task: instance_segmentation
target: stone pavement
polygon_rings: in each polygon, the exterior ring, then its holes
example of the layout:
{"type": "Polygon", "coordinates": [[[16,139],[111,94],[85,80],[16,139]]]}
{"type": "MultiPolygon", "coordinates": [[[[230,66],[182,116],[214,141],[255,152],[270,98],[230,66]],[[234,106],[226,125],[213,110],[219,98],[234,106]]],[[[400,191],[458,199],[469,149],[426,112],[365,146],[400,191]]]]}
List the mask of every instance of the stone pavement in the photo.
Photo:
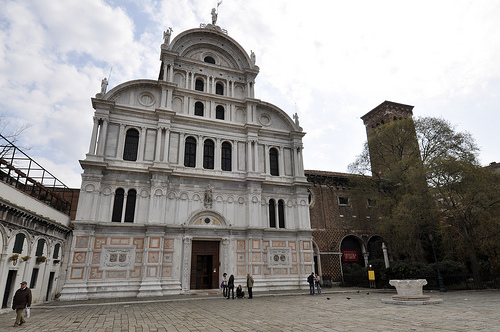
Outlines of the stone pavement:
{"type": "Polygon", "coordinates": [[[0,331],[100,331],[104,332],[127,331],[323,331],[500,331],[500,291],[457,291],[444,293],[434,292],[423,292],[434,298],[441,298],[445,302],[435,305],[406,306],[381,303],[381,299],[389,298],[396,292],[383,290],[333,288],[324,290],[323,295],[310,296],[303,291],[277,293],[254,293],[254,299],[228,300],[219,295],[193,295],[167,296],[159,298],[123,299],[112,299],[66,302],[55,301],[32,307],[32,314],[27,323],[17,328],[13,327],[15,315],[14,310],[0,315],[0,331]]]}

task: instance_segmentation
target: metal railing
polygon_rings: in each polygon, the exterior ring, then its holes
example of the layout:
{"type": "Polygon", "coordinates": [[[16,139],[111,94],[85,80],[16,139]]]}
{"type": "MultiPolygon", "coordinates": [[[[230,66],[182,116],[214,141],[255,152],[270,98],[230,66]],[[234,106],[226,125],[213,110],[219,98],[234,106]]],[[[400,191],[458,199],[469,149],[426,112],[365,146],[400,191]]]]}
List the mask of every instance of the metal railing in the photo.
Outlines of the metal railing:
{"type": "Polygon", "coordinates": [[[0,135],[0,181],[4,182],[28,194],[34,198],[52,207],[65,214],[70,215],[71,209],[71,203],[73,199],[73,191],[25,153],[2,135],[0,135]]]}

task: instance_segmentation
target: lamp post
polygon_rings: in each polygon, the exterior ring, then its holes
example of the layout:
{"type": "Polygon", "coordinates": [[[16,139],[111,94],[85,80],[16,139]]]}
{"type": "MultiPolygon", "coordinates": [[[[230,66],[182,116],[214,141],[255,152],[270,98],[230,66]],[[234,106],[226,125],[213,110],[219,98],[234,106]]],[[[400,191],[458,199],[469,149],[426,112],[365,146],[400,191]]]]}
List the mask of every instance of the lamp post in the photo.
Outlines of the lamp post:
{"type": "Polygon", "coordinates": [[[439,268],[438,261],[434,245],[434,237],[432,233],[429,233],[429,239],[431,242],[433,253],[435,259],[436,267],[438,278],[438,283],[440,292],[446,292],[446,291],[441,273],[439,268]]]}

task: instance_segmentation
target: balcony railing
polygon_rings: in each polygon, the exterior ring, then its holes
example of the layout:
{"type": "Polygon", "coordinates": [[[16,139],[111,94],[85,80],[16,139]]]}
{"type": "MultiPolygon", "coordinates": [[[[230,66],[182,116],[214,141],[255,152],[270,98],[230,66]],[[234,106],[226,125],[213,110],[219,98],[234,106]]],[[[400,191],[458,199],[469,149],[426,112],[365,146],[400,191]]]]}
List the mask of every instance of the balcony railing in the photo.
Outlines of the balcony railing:
{"type": "Polygon", "coordinates": [[[0,134],[0,181],[6,183],[65,214],[70,215],[71,209],[71,203],[73,199],[73,191],[25,153],[6,138],[0,134]]]}

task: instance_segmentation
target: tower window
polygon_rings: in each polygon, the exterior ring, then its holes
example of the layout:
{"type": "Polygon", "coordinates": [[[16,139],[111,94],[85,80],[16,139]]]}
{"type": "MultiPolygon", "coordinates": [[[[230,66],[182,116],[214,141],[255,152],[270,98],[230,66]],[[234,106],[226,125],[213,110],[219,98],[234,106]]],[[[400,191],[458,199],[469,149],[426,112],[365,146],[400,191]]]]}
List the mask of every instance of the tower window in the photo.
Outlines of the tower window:
{"type": "Polygon", "coordinates": [[[125,214],[124,222],[133,222],[134,220],[135,209],[136,201],[136,190],[131,188],[128,192],[127,196],[125,214]]]}
{"type": "Polygon", "coordinates": [[[112,216],[112,222],[121,222],[124,200],[124,193],[125,193],[124,189],[120,188],[119,188],[115,191],[115,195],[114,202],[112,216]]]}
{"type": "Polygon", "coordinates": [[[216,107],[216,119],[224,120],[225,116],[225,111],[223,106],[220,105],[216,107]]]}
{"type": "Polygon", "coordinates": [[[129,129],[126,133],[125,143],[124,146],[123,159],[129,161],[135,161],[137,160],[137,156],[139,143],[139,132],[135,129],[129,129]]]}
{"type": "Polygon", "coordinates": [[[210,56],[206,56],[204,59],[204,62],[214,64],[216,63],[214,58],[210,56]]]}
{"type": "Polygon", "coordinates": [[[269,224],[271,228],[276,228],[276,214],[275,201],[274,199],[270,199],[269,202],[269,224]]]}
{"type": "Polygon", "coordinates": [[[338,197],[339,206],[340,205],[348,205],[349,203],[349,201],[347,197],[338,197]]]}
{"type": "Polygon", "coordinates": [[[217,83],[216,86],[216,94],[219,95],[224,95],[224,88],[223,84],[219,83],[217,83]]]}
{"type": "Polygon", "coordinates": [[[284,201],[280,199],[278,202],[278,214],[279,228],[285,228],[285,220],[284,205],[284,201]]]}
{"type": "Polygon", "coordinates": [[[202,79],[196,79],[195,84],[195,90],[200,91],[204,91],[204,83],[202,79]]]}
{"type": "Polygon", "coordinates": [[[211,140],[206,140],[204,144],[204,152],[203,167],[206,169],[214,169],[214,142],[211,140]]]}
{"type": "Polygon", "coordinates": [[[270,174],[274,176],[279,176],[279,168],[278,157],[278,153],[277,149],[273,148],[271,148],[269,152],[270,162],[270,174]]]}
{"type": "Polygon", "coordinates": [[[184,166],[187,167],[195,167],[196,163],[196,139],[190,136],[186,138],[185,143],[185,147],[184,166]]]}
{"type": "Polygon", "coordinates": [[[203,116],[204,114],[204,106],[202,102],[196,102],[195,105],[195,110],[194,114],[198,116],[203,116]]]}
{"type": "Polygon", "coordinates": [[[230,143],[228,142],[223,142],[222,144],[221,159],[221,167],[223,171],[231,171],[232,169],[232,147],[230,143]]]}

